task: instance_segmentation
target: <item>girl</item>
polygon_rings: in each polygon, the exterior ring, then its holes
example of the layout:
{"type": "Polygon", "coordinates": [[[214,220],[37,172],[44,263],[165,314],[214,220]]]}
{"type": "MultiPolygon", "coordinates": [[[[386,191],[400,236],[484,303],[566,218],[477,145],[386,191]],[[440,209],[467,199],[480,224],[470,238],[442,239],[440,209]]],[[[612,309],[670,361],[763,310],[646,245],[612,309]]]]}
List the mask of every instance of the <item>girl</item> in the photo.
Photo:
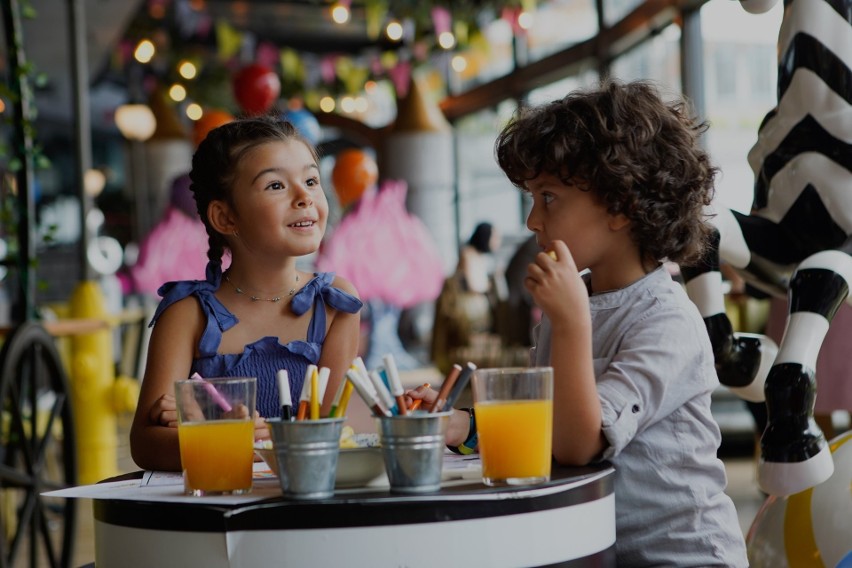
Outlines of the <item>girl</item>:
{"type": "Polygon", "coordinates": [[[298,401],[308,363],[328,367],[331,372],[321,412],[328,413],[332,397],[358,349],[360,299],[351,283],[330,273],[307,274],[296,269],[296,258],[318,250],[326,227],[328,206],[320,181],[317,155],[313,147],[288,123],[267,116],[233,121],[210,132],[194,154],[190,176],[198,212],[208,232],[209,247],[205,281],[168,282],[158,290],[163,298],[154,316],[146,369],[130,434],[131,454],[137,465],[147,470],[181,470],[173,383],[196,372],[205,377],[254,376],[258,381],[255,433],[257,439],[269,438],[263,418],[279,416],[280,406],[275,378],[278,369],[288,370],[292,400],[298,401]],[[231,264],[223,274],[221,260],[226,249],[230,252],[231,264]]]}

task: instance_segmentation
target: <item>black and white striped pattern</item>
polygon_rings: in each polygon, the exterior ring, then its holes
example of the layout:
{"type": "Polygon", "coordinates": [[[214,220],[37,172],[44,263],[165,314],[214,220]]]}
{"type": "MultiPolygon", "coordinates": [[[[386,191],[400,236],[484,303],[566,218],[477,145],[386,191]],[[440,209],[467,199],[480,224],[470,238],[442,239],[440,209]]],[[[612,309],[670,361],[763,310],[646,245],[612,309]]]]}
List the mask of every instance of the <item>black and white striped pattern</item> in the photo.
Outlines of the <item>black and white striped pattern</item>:
{"type": "MultiPolygon", "coordinates": [[[[718,247],[697,267],[683,267],[688,292],[705,318],[714,348],[720,380],[751,401],[759,389],[764,391],[770,420],[761,441],[762,456],[758,476],[761,487],[770,494],[787,495],[822,483],[834,470],[825,438],[812,419],[815,384],[814,370],[820,346],[837,308],[848,299],[852,273],[852,80],[852,0],[785,0],[785,12],[779,36],[778,105],[762,121],[757,142],[747,158],[755,174],[753,212],[750,216],[728,211],[717,212],[714,222],[720,234],[718,247]],[[776,357],[774,343],[764,337],[730,333],[731,327],[715,295],[721,295],[721,278],[718,274],[719,256],[741,272],[748,283],[771,294],[783,294],[789,290],[791,316],[776,357]],[[769,368],[764,384],[761,376],[769,368]],[[754,372],[751,382],[745,375],[754,372]]],[[[759,12],[771,6],[771,0],[743,0],[743,8],[759,12]]]]}

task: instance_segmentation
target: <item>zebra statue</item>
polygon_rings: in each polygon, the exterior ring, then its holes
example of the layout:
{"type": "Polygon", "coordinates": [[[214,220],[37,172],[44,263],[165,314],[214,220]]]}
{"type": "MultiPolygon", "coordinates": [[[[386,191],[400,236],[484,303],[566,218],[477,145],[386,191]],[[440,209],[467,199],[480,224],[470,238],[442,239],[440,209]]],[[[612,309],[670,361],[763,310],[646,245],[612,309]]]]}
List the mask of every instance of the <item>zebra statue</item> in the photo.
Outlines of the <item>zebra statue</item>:
{"type": "MultiPolygon", "coordinates": [[[[766,401],[768,422],[761,438],[758,483],[765,492],[779,496],[790,495],[818,485],[832,475],[834,467],[826,439],[813,418],[816,358],[831,321],[843,301],[852,302],[849,291],[852,280],[852,68],[852,0],[784,0],[784,14],[778,40],[778,102],[760,124],[758,140],[747,158],[756,176],[752,212],[748,215],[729,210],[712,211],[717,238],[701,264],[682,268],[688,294],[703,315],[713,347],[720,382],[748,401],[766,401]],[[776,296],[788,295],[789,313],[780,347],[764,335],[734,333],[724,310],[720,259],[736,270],[753,287],[776,296]]],[[[778,0],[739,0],[747,12],[760,13],[769,10],[778,0]]]]}

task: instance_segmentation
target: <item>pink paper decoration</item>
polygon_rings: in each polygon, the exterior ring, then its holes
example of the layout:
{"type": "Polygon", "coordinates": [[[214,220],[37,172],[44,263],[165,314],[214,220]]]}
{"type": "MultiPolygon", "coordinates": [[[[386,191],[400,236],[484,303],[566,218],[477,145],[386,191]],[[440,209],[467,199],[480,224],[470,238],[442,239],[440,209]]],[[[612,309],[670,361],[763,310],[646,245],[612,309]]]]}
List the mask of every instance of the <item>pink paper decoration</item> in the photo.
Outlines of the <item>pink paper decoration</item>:
{"type": "Polygon", "coordinates": [[[445,8],[440,6],[432,7],[432,12],[431,12],[435,35],[438,36],[445,32],[449,32],[451,28],[451,20],[452,20],[450,12],[445,8]]]}
{"type": "Polygon", "coordinates": [[[399,61],[395,66],[390,69],[388,73],[394,85],[398,98],[405,98],[408,92],[411,75],[411,64],[407,61],[399,61]]]}
{"type": "Polygon", "coordinates": [[[374,187],[365,192],[352,211],[344,217],[323,246],[317,260],[317,270],[335,272],[353,283],[363,301],[380,300],[390,305],[406,308],[422,302],[436,300],[444,280],[443,265],[433,238],[421,220],[407,211],[405,205],[408,184],[401,180],[386,180],[378,191],[374,187]]]}

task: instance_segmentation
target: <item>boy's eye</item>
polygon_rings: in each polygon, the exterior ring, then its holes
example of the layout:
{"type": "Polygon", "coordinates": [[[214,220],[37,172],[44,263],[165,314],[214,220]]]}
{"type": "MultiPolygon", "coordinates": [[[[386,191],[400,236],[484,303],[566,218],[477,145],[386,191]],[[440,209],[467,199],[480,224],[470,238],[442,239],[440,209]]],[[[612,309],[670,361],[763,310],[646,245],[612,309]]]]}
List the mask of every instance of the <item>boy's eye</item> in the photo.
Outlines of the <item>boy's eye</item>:
{"type": "Polygon", "coordinates": [[[281,190],[285,188],[284,184],[278,181],[274,181],[274,182],[269,183],[266,188],[268,189],[277,190],[281,190]]]}
{"type": "Polygon", "coordinates": [[[542,199],[546,205],[553,201],[554,197],[552,194],[548,193],[543,193],[542,195],[542,199]]]}
{"type": "Polygon", "coordinates": [[[306,182],[306,184],[310,187],[316,186],[320,183],[318,178],[309,178],[306,182]]]}

